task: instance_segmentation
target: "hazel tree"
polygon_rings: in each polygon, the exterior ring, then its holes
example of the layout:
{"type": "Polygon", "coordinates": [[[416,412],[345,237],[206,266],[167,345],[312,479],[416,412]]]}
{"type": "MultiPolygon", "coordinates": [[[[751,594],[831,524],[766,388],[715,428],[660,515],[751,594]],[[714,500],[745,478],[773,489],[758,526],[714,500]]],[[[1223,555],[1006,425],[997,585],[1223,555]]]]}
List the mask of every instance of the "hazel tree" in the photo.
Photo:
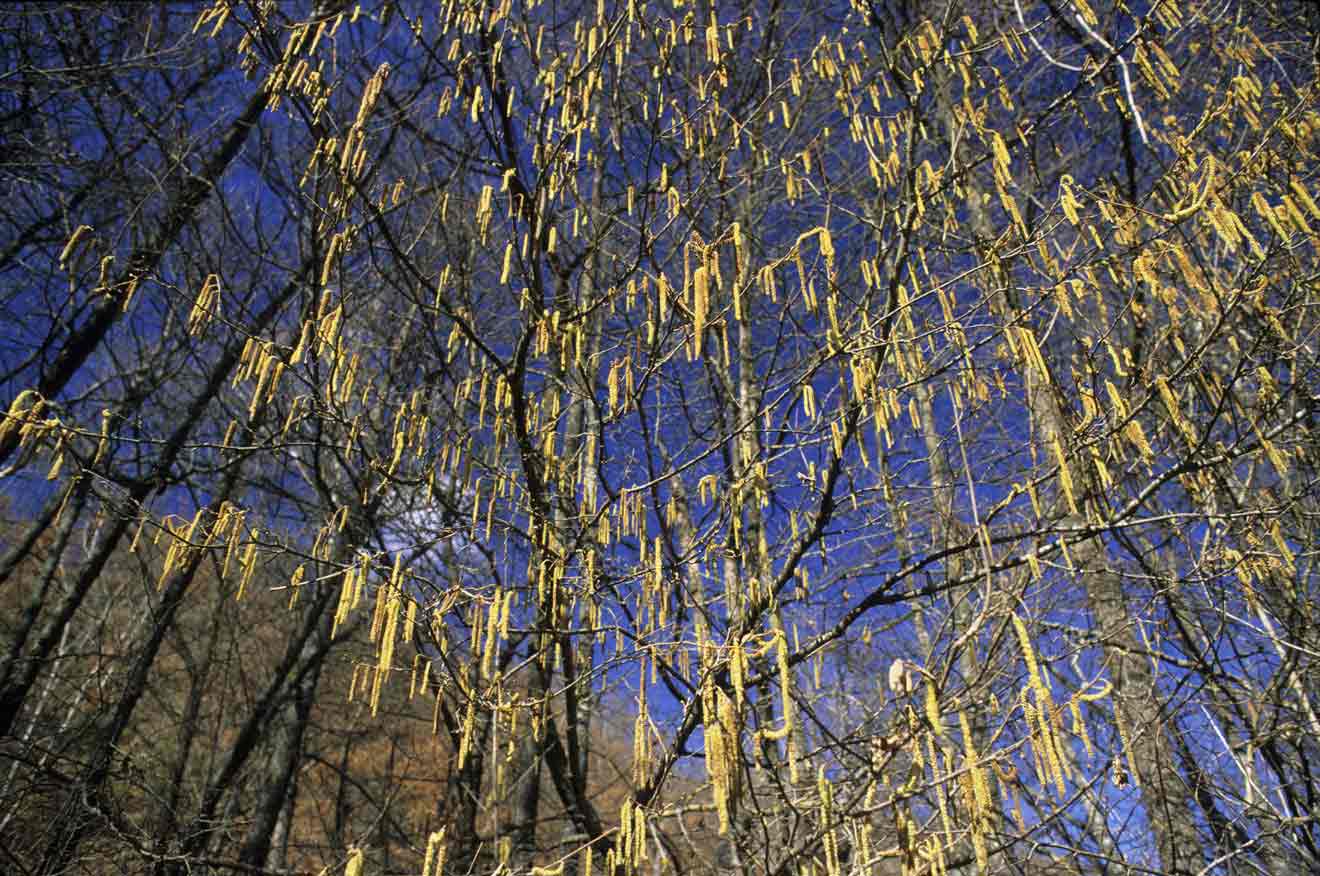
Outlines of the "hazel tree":
{"type": "MultiPolygon", "coordinates": [[[[22,863],[35,873],[69,872],[92,843],[161,869],[577,873],[913,874],[1042,872],[1295,873],[1320,866],[1315,588],[1317,135],[1320,21],[1314,7],[1278,2],[860,0],[793,9],[774,2],[472,2],[285,5],[218,0],[169,23],[163,45],[191,60],[169,85],[190,96],[223,82],[242,105],[164,198],[117,227],[102,205],[111,184],[75,172],[25,181],[37,206],[7,216],[6,272],[39,277],[45,308],[11,339],[0,450],[15,482],[49,484],[4,555],[5,574],[97,516],[93,549],[67,559],[77,585],[31,598],[31,624],[11,633],[0,700],[9,736],[60,668],[59,641],[92,622],[110,558],[148,538],[160,551],[157,593],[107,730],[71,766],[64,801],[22,863]],[[164,642],[209,587],[279,612],[294,641],[226,760],[163,838],[111,805],[116,751],[140,723],[164,642]],[[367,725],[409,715],[428,724],[444,779],[410,823],[340,766],[378,815],[372,825],[321,831],[290,857],[320,800],[301,775],[345,694],[367,725]],[[257,790],[244,784],[259,749],[268,764],[257,790]],[[97,382],[112,367],[161,377],[97,382]],[[331,655],[352,655],[335,687],[331,655]]],[[[171,90],[147,84],[128,114],[161,113],[171,90]]],[[[49,115],[77,130],[76,103],[49,115]]],[[[9,311],[39,310],[14,292],[9,311]]]]}

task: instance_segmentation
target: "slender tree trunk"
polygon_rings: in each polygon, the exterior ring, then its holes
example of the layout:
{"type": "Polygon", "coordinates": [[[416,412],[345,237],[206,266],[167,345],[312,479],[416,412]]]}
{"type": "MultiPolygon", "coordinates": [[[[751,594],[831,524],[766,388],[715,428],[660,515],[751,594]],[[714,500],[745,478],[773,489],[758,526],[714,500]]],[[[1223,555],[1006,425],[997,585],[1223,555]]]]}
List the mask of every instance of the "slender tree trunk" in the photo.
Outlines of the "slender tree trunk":
{"type": "MultiPolygon", "coordinates": [[[[184,786],[190,762],[197,743],[202,706],[211,676],[216,647],[224,622],[220,603],[230,597],[223,589],[216,596],[216,603],[208,633],[205,652],[199,665],[191,660],[189,666],[190,682],[178,737],[178,750],[167,794],[161,800],[155,819],[156,850],[162,861],[177,837],[178,811],[184,796],[184,786]]],[[[158,863],[154,869],[157,874],[164,872],[158,863]]]]}
{"type": "Polygon", "coordinates": [[[283,816],[293,804],[297,770],[303,760],[304,740],[315,699],[323,661],[316,658],[315,651],[324,645],[330,634],[327,622],[334,619],[327,610],[315,636],[308,639],[300,656],[301,662],[310,663],[310,669],[297,682],[288,702],[272,722],[275,737],[270,772],[266,777],[260,799],[239,854],[239,863],[254,868],[266,866],[274,851],[279,850],[276,833],[283,816]]]}
{"type": "Polygon", "coordinates": [[[512,760],[513,774],[515,781],[512,822],[510,826],[511,840],[511,853],[508,866],[516,872],[530,869],[540,848],[537,841],[537,828],[540,804],[540,792],[544,742],[535,738],[532,734],[525,734],[516,744],[516,753],[512,760]]]}

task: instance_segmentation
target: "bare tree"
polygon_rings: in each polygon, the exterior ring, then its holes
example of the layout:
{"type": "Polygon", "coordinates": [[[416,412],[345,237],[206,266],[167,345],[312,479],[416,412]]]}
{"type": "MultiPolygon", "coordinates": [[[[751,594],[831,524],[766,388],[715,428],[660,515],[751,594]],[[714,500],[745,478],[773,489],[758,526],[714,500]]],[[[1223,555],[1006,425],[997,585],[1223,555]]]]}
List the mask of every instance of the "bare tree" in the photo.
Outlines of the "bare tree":
{"type": "Polygon", "coordinates": [[[1316,11],[1284,2],[866,1],[793,7],[771,2],[314,3],[223,0],[135,9],[80,3],[19,7],[0,16],[0,38],[15,62],[0,84],[4,333],[0,457],[9,502],[0,560],[5,658],[0,670],[0,850],[14,871],[311,872],[852,874],[1049,873],[1287,874],[1320,867],[1313,758],[1319,736],[1313,526],[1316,508],[1316,11]]]}

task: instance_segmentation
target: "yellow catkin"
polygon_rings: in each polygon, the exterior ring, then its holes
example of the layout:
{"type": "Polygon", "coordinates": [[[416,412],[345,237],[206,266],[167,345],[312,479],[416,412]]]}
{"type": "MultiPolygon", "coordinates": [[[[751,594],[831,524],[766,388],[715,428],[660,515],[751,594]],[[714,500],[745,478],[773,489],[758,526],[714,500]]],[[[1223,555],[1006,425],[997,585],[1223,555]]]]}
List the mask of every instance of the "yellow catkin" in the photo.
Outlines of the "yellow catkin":
{"type": "Polygon", "coordinates": [[[819,230],[819,244],[821,255],[825,258],[828,272],[832,274],[834,269],[835,250],[829,229],[825,226],[821,226],[819,230]]]}
{"type": "Polygon", "coordinates": [[[1126,725],[1121,712],[1121,708],[1115,699],[1114,704],[1114,720],[1128,765],[1129,774],[1133,782],[1137,787],[1141,787],[1141,778],[1136,766],[1135,757],[1126,725]]]}
{"type": "Polygon", "coordinates": [[[647,691],[647,686],[645,682],[645,666],[643,665],[639,682],[638,713],[634,728],[633,765],[633,780],[639,786],[645,783],[649,770],[649,753],[647,691]]]}
{"type": "Polygon", "coordinates": [[[959,720],[964,742],[964,748],[966,757],[976,805],[976,812],[979,817],[983,817],[989,814],[991,803],[988,784],[985,775],[985,771],[979,761],[979,756],[977,752],[970,722],[965,712],[959,712],[959,720]]]}
{"type": "Polygon", "coordinates": [[[1057,720],[1051,695],[1039,668],[1027,628],[1021,618],[1014,614],[1012,621],[1030,673],[1030,686],[1035,696],[1037,709],[1035,713],[1040,734],[1040,745],[1045,763],[1060,795],[1065,793],[1063,769],[1052,722],[1057,720]]]}
{"type": "Polygon", "coordinates": [[[498,639],[499,617],[502,601],[501,596],[498,589],[488,608],[486,622],[485,643],[481,664],[481,674],[483,678],[490,678],[493,673],[496,657],[498,639]]]}
{"type": "Polygon", "coordinates": [[[772,614],[771,620],[776,642],[776,660],[781,690],[782,704],[783,733],[787,739],[787,750],[789,763],[790,781],[795,785],[798,780],[798,767],[799,753],[797,749],[797,736],[795,729],[794,703],[791,688],[791,672],[788,661],[788,646],[787,637],[779,613],[772,614]]]}
{"type": "Polygon", "coordinates": [[[822,843],[826,860],[826,869],[828,876],[841,876],[836,829],[834,822],[832,788],[826,776],[824,766],[818,768],[817,781],[817,788],[820,810],[820,817],[823,833],[822,843]]]}
{"type": "Polygon", "coordinates": [[[64,462],[64,453],[60,450],[55,456],[53,463],[46,476],[46,480],[53,481],[57,479],[64,462]]]}
{"type": "Polygon", "coordinates": [[[91,226],[85,225],[78,226],[70,237],[65,247],[60,254],[58,262],[61,268],[69,267],[73,260],[72,257],[78,248],[78,244],[86,234],[92,230],[91,226]]]}
{"type": "Polygon", "coordinates": [[[418,666],[426,664],[425,655],[419,653],[414,655],[412,662],[410,674],[408,700],[411,701],[415,698],[418,688],[418,666]]]}
{"type": "Polygon", "coordinates": [[[718,716],[724,744],[724,752],[725,761],[723,771],[729,794],[732,795],[737,778],[739,743],[738,729],[740,718],[735,702],[721,689],[717,689],[718,716]]]}
{"type": "Polygon", "coordinates": [[[361,876],[364,860],[364,854],[361,849],[355,847],[349,851],[345,868],[345,876],[361,876]]]}
{"type": "Polygon", "coordinates": [[[731,682],[735,692],[735,702],[740,710],[745,701],[746,654],[740,641],[733,646],[729,665],[731,682]]]}
{"type": "Polygon", "coordinates": [[[951,752],[946,749],[944,753],[944,771],[942,775],[940,768],[939,753],[936,747],[934,734],[926,734],[927,760],[930,765],[932,775],[932,779],[943,826],[946,836],[951,835],[952,829],[943,783],[952,771],[951,752]]]}
{"type": "Polygon", "coordinates": [[[391,670],[402,598],[400,591],[391,585],[386,602],[384,623],[379,646],[377,667],[372,689],[371,708],[373,716],[377,713],[382,686],[391,670]]]}
{"type": "Polygon", "coordinates": [[[1027,628],[1021,618],[1015,614],[1011,619],[1022,650],[1033,685],[1039,676],[1039,673],[1034,650],[1027,628]]]}
{"type": "Polygon", "coordinates": [[[647,836],[646,815],[644,807],[638,805],[634,810],[634,818],[633,837],[635,844],[633,855],[634,864],[639,864],[647,858],[647,836]]]}
{"type": "Polygon", "coordinates": [[[1081,738],[1088,757],[1092,757],[1094,753],[1087,726],[1078,703],[1078,699],[1074,697],[1069,702],[1070,709],[1073,720],[1073,732],[1081,738]]]}
{"type": "Polygon", "coordinates": [[[1074,196],[1072,191],[1073,177],[1065,174],[1060,179],[1060,204],[1069,222],[1075,226],[1079,224],[1080,218],[1077,209],[1079,205],[1074,196]]]}
{"type": "MultiPolygon", "coordinates": [[[[1163,214],[1162,218],[1167,222],[1172,223],[1183,221],[1201,210],[1206,204],[1209,196],[1214,188],[1216,167],[1214,161],[1210,156],[1206,156],[1203,167],[1202,180],[1197,186],[1200,190],[1198,195],[1188,204],[1169,213],[1163,214]]],[[[1210,214],[1212,221],[1218,226],[1217,214],[1212,210],[1210,214]]]]}
{"type": "Polygon", "coordinates": [[[1055,782],[1056,790],[1061,798],[1066,793],[1064,772],[1060,752],[1061,743],[1055,732],[1055,725],[1057,721],[1057,714],[1052,704],[1046,704],[1039,712],[1038,717],[1041,729],[1044,751],[1051,774],[1055,782]]]}
{"type": "Polygon", "coordinates": [[[980,827],[979,820],[974,819],[971,833],[974,851],[977,864],[978,872],[983,873],[987,872],[989,855],[988,848],[984,834],[980,827]]]}
{"type": "Polygon", "coordinates": [[[36,391],[29,389],[22,391],[14,398],[4,419],[0,423],[0,440],[6,438],[11,432],[24,430],[26,425],[36,421],[44,406],[44,401],[36,391]]]}
{"type": "Polygon", "coordinates": [[[722,729],[719,722],[715,688],[712,680],[708,675],[702,697],[703,713],[705,720],[705,736],[706,764],[716,806],[720,835],[726,835],[729,827],[728,799],[725,795],[725,778],[722,771],[724,762],[722,729]]]}
{"type": "Polygon", "coordinates": [[[1043,782],[1048,782],[1051,777],[1047,770],[1046,762],[1042,755],[1042,744],[1040,736],[1037,712],[1028,695],[1027,688],[1021,692],[1020,703],[1028,730],[1033,761],[1036,772],[1043,782]]]}
{"type": "MultiPolygon", "coordinates": [[[[1057,435],[1050,444],[1059,467],[1059,483],[1071,512],[1075,515],[1080,514],[1076,501],[1073,482],[1062,444],[1057,435]]],[[[1133,419],[1132,423],[1137,422],[1133,419]]]]}
{"type": "Polygon", "coordinates": [[[408,598],[403,636],[402,637],[404,641],[412,641],[414,632],[416,628],[418,604],[416,600],[408,598]]]}
{"type": "Polygon", "coordinates": [[[626,865],[630,857],[633,848],[632,833],[634,825],[632,814],[632,808],[633,802],[631,797],[625,797],[621,806],[619,816],[619,831],[615,849],[626,865]]]}
{"type": "Polygon", "coordinates": [[[218,310],[220,283],[218,276],[211,273],[205,280],[196,298],[188,319],[188,334],[196,336],[203,330],[213,314],[218,310]]]}
{"type": "Polygon", "coordinates": [[[1061,783],[1061,777],[1071,781],[1074,777],[1070,760],[1064,756],[1065,735],[1062,717],[1063,707],[1055,706],[1050,711],[1050,721],[1052,741],[1052,755],[1055,761],[1054,765],[1056,780],[1056,786],[1062,796],[1065,792],[1061,783]]]}
{"type": "Polygon", "coordinates": [[[1312,198],[1308,191],[1296,178],[1290,180],[1290,187],[1296,197],[1316,219],[1320,219],[1320,208],[1312,198]]]}
{"type": "Polygon", "coordinates": [[[235,597],[236,601],[241,601],[256,569],[256,531],[251,531],[250,540],[240,561],[240,567],[244,570],[235,597]]]}
{"type": "Polygon", "coordinates": [[[475,710],[476,702],[474,694],[470,693],[465,713],[458,754],[458,766],[460,770],[465,766],[467,757],[473,740],[473,733],[475,725],[475,710]]]}
{"type": "Polygon", "coordinates": [[[708,315],[709,295],[709,278],[707,268],[703,265],[694,270],[693,279],[694,294],[693,301],[693,324],[694,358],[699,359],[702,354],[705,327],[708,315]]]}
{"type": "Polygon", "coordinates": [[[423,870],[423,876],[443,876],[446,849],[445,838],[446,828],[442,827],[441,829],[430,834],[424,859],[423,870]]]}
{"type": "Polygon", "coordinates": [[[388,597],[387,588],[382,585],[377,588],[371,628],[369,637],[372,642],[378,642],[385,620],[385,610],[388,597]]]}
{"type": "Polygon", "coordinates": [[[991,804],[988,784],[976,750],[970,722],[965,712],[959,712],[959,720],[963,738],[967,768],[963,778],[966,801],[970,814],[971,833],[979,871],[984,873],[988,866],[988,850],[985,839],[985,823],[990,814],[991,804]]]}

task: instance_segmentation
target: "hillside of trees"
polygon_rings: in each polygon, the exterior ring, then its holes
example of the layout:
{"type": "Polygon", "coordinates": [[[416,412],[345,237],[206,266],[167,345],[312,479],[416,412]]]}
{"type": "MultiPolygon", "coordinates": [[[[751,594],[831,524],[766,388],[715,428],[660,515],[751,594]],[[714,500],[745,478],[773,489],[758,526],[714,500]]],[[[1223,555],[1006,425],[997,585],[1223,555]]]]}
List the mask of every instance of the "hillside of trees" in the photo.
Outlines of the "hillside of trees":
{"type": "Polygon", "coordinates": [[[0,872],[11,874],[558,876],[1288,876],[1320,872],[1320,9],[1313,0],[239,0],[122,3],[63,0],[0,7],[0,872]]]}

